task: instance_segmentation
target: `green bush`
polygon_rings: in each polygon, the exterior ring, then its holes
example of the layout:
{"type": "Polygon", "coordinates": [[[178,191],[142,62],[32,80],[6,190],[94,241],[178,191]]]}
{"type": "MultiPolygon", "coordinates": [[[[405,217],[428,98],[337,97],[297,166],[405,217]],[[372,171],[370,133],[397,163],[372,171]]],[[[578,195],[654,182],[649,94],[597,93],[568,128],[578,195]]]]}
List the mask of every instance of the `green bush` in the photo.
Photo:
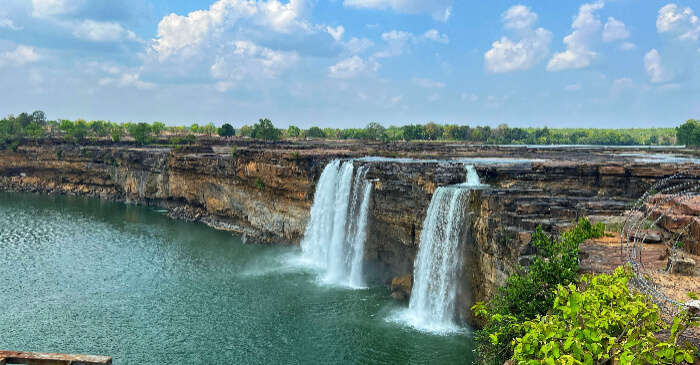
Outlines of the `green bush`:
{"type": "Polygon", "coordinates": [[[684,312],[674,318],[667,341],[659,341],[654,335],[669,327],[661,318],[658,307],[645,296],[628,290],[627,283],[633,276],[630,267],[619,267],[612,275],[582,276],[579,289],[573,284],[558,286],[552,309],[549,314],[514,326],[525,334],[515,340],[513,360],[517,363],[570,364],[589,364],[606,362],[612,360],[621,364],[673,364],[694,361],[694,350],[690,344],[679,345],[679,335],[689,327],[698,325],[698,321],[693,321],[688,313],[684,312]]]}
{"type": "Polygon", "coordinates": [[[499,288],[498,294],[488,303],[477,303],[471,308],[475,315],[485,320],[485,327],[475,332],[476,349],[483,364],[502,364],[513,356],[512,340],[525,334],[518,324],[545,314],[553,307],[555,291],[559,285],[567,285],[576,282],[578,274],[578,245],[587,239],[603,236],[605,226],[600,223],[593,225],[583,217],[576,226],[564,233],[557,239],[550,237],[538,227],[532,237],[532,245],[538,250],[538,256],[527,269],[521,269],[520,273],[510,276],[503,287],[499,288]]]}
{"type": "Polygon", "coordinates": [[[231,124],[225,123],[218,130],[218,135],[224,137],[228,137],[235,136],[235,130],[231,124]]]}

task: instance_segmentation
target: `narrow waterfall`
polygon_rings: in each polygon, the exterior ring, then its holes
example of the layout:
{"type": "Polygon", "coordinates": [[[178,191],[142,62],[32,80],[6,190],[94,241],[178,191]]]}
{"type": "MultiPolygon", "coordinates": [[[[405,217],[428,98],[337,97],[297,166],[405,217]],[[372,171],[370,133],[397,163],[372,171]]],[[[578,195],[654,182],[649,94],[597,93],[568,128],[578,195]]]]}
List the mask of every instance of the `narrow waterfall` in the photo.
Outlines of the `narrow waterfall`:
{"type": "Polygon", "coordinates": [[[474,166],[473,165],[469,165],[465,168],[467,168],[466,182],[462,185],[467,186],[480,186],[482,185],[480,179],[480,178],[474,166]]]}
{"type": "Polygon", "coordinates": [[[372,185],[366,179],[367,167],[363,166],[355,171],[353,161],[342,162],[338,160],[334,160],[326,166],[318,182],[311,211],[311,216],[301,243],[304,259],[321,272],[322,281],[328,284],[352,287],[360,287],[364,285],[362,268],[369,207],[372,185]]]}
{"type": "Polygon", "coordinates": [[[465,206],[468,199],[470,190],[458,187],[438,187],[435,192],[430,203],[421,234],[419,250],[414,265],[414,283],[408,309],[403,318],[416,328],[434,332],[455,331],[458,327],[454,321],[456,310],[455,305],[457,294],[457,273],[462,261],[459,243],[462,236],[464,226],[465,206]]]}

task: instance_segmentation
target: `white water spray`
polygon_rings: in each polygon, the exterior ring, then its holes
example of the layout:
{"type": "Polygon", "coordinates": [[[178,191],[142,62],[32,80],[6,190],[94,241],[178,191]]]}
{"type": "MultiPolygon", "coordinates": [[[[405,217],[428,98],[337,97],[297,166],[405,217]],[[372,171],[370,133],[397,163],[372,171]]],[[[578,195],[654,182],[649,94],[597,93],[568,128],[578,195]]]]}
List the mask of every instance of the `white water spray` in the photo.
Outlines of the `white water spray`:
{"type": "Polygon", "coordinates": [[[307,261],[322,273],[321,278],[324,283],[352,287],[364,287],[362,268],[370,198],[372,185],[366,180],[367,167],[362,166],[356,172],[353,161],[342,162],[335,160],[326,166],[318,182],[311,211],[311,217],[301,244],[304,257],[307,261]]]}
{"type": "Polygon", "coordinates": [[[480,178],[474,166],[472,165],[467,165],[467,169],[466,182],[461,185],[466,186],[476,187],[482,185],[480,179],[480,178]]]}

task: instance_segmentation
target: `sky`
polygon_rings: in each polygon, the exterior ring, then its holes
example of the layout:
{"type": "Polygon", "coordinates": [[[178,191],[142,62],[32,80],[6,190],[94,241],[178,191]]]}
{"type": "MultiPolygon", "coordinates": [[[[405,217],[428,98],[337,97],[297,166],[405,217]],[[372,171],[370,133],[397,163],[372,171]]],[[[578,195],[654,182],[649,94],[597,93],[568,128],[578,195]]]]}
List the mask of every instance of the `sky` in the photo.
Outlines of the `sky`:
{"type": "Polygon", "coordinates": [[[0,115],[44,110],[50,119],[100,119],[121,122],[162,121],[170,125],[228,122],[238,127],[266,116],[278,126],[363,127],[371,122],[399,125],[430,122],[481,125],[623,128],[634,127],[670,127],[700,116],[700,2],[689,0],[674,2],[650,0],[565,1],[369,0],[2,0],[0,15],[0,115]]]}

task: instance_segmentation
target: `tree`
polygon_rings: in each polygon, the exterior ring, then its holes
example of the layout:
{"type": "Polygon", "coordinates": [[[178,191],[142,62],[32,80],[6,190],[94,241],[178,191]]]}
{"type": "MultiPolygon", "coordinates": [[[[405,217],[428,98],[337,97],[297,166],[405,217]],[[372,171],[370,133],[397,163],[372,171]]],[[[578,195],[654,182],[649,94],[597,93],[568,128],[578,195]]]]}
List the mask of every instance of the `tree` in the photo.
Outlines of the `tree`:
{"type": "Polygon", "coordinates": [[[365,131],[365,135],[366,139],[373,140],[386,140],[385,129],[381,124],[374,122],[367,124],[365,131]]]}
{"type": "Polygon", "coordinates": [[[425,136],[428,140],[437,140],[443,137],[443,127],[433,122],[431,122],[424,126],[425,136]]]}
{"type": "Polygon", "coordinates": [[[219,137],[220,136],[225,137],[230,137],[235,135],[235,130],[231,124],[225,123],[218,130],[219,137]]]}
{"type": "Polygon", "coordinates": [[[698,120],[690,119],[680,126],[676,128],[676,132],[677,140],[679,144],[683,144],[687,146],[691,146],[695,147],[700,146],[700,123],[698,120]]]}
{"type": "Polygon", "coordinates": [[[136,124],[132,124],[128,127],[128,131],[129,135],[134,138],[137,144],[143,145],[147,144],[151,142],[151,135],[152,129],[150,125],[146,123],[140,123],[136,124]]]}
{"type": "Polygon", "coordinates": [[[261,139],[271,141],[275,141],[280,138],[281,132],[277,129],[274,126],[270,120],[266,118],[260,119],[258,123],[253,126],[252,137],[257,139],[261,139]]]}
{"type": "Polygon", "coordinates": [[[286,131],[286,135],[289,137],[297,138],[301,135],[301,131],[299,127],[292,125],[290,125],[286,131]]]}
{"type": "Polygon", "coordinates": [[[324,132],[318,127],[314,127],[316,126],[312,127],[306,132],[307,137],[312,138],[324,138],[325,136],[324,132]]]}
{"type": "Polygon", "coordinates": [[[152,131],[153,134],[157,136],[161,135],[166,129],[167,128],[165,124],[161,122],[154,122],[151,127],[152,131]]]}
{"type": "Polygon", "coordinates": [[[44,112],[39,110],[35,111],[31,114],[31,121],[41,127],[45,126],[47,123],[46,117],[44,112]]]}
{"type": "Polygon", "coordinates": [[[202,133],[206,134],[206,135],[210,136],[216,133],[217,131],[217,129],[214,124],[210,122],[204,126],[201,127],[202,133]]]}

